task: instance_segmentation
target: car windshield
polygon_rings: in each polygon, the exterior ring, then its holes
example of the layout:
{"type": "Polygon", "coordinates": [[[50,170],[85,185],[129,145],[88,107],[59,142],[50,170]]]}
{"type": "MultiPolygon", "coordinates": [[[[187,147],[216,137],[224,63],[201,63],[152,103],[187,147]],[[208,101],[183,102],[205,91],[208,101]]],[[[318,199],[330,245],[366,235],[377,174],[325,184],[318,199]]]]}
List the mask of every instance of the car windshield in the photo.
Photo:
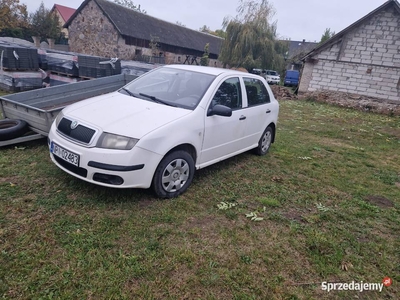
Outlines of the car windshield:
{"type": "Polygon", "coordinates": [[[215,78],[215,76],[207,74],[185,70],[176,69],[174,68],[162,67],[144,74],[127,85],[118,91],[138,98],[163,104],[192,110],[195,109],[211,83],[215,78]]]}
{"type": "Polygon", "coordinates": [[[278,73],[275,71],[268,71],[267,73],[269,74],[267,75],[278,76],[278,73]]]}

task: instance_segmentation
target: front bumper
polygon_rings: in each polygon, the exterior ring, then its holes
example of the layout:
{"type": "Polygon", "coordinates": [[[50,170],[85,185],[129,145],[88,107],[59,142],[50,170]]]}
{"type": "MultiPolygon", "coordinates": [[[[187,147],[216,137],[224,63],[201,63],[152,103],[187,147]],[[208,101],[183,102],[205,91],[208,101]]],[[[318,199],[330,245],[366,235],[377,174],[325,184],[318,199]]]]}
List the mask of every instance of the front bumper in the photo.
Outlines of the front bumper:
{"type": "Polygon", "coordinates": [[[288,80],[283,83],[287,86],[297,86],[298,84],[298,82],[290,81],[288,80]]]}
{"type": "Polygon", "coordinates": [[[268,78],[267,81],[269,84],[278,84],[280,83],[280,79],[278,78],[268,78]]]}
{"type": "Polygon", "coordinates": [[[66,150],[79,155],[79,166],[76,166],[62,159],[50,152],[51,159],[59,168],[73,176],[91,183],[103,186],[118,188],[150,188],[155,170],[162,158],[162,156],[153,152],[146,150],[136,146],[131,150],[127,151],[123,150],[114,150],[98,148],[94,147],[90,148],[79,145],[59,135],[56,131],[53,125],[49,133],[49,149],[55,143],[66,150]]]}

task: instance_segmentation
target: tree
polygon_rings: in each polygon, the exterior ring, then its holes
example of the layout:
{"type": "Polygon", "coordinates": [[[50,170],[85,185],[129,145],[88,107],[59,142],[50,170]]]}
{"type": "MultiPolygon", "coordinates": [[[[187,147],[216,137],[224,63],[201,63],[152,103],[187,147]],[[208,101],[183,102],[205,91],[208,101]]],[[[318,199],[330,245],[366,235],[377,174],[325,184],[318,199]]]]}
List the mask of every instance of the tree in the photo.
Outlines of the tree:
{"type": "Polygon", "coordinates": [[[200,60],[200,65],[203,66],[208,66],[209,64],[209,43],[207,43],[204,48],[204,53],[200,60]]]}
{"type": "Polygon", "coordinates": [[[118,4],[129,8],[145,14],[148,13],[145,10],[141,9],[140,3],[139,5],[135,5],[131,0],[114,0],[114,2],[118,4]]]}
{"type": "Polygon", "coordinates": [[[335,32],[332,32],[330,28],[326,28],[325,31],[321,37],[321,41],[318,43],[321,44],[323,43],[335,35],[335,32]]]}
{"type": "Polygon", "coordinates": [[[219,59],[225,64],[235,67],[243,67],[250,71],[253,68],[264,68],[281,69],[284,63],[283,55],[275,50],[276,39],[276,22],[270,22],[275,13],[273,6],[266,0],[241,0],[237,9],[238,15],[233,19],[225,18],[223,22],[224,29],[226,29],[226,37],[223,43],[219,59]]]}
{"type": "Polygon", "coordinates": [[[186,27],[186,25],[185,25],[179,21],[176,21],[176,24],[183,27],[186,27]]]}
{"type": "Polygon", "coordinates": [[[220,37],[222,38],[226,38],[226,32],[222,29],[219,29],[215,30],[215,35],[220,37]]]}
{"type": "Polygon", "coordinates": [[[199,30],[200,32],[209,33],[211,30],[208,26],[204,25],[203,26],[199,28],[199,30]]]}
{"type": "Polygon", "coordinates": [[[19,0],[0,0],[0,32],[6,30],[10,31],[15,30],[18,28],[27,28],[29,25],[28,21],[28,17],[27,6],[24,4],[20,4],[19,0]]]}
{"type": "Polygon", "coordinates": [[[224,38],[225,38],[226,34],[224,30],[220,29],[214,31],[210,29],[211,28],[205,25],[204,25],[198,29],[200,30],[198,31],[205,33],[212,34],[210,35],[218,36],[224,38]]]}
{"type": "Polygon", "coordinates": [[[38,9],[34,13],[30,15],[30,19],[31,27],[33,35],[39,36],[42,40],[43,39],[49,38],[56,39],[60,38],[63,34],[61,30],[61,26],[58,19],[57,15],[53,13],[48,9],[44,7],[43,0],[38,9]]]}

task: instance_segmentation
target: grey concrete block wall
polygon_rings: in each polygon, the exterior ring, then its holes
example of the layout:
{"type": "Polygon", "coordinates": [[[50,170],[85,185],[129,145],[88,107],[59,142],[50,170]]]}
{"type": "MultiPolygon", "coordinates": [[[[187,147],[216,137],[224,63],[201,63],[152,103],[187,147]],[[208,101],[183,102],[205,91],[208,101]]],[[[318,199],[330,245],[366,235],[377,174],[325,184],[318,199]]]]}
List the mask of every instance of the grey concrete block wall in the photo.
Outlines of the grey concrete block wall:
{"type": "Polygon", "coordinates": [[[384,10],[378,12],[359,25],[346,33],[342,39],[313,56],[314,61],[305,63],[299,88],[300,92],[324,90],[328,90],[352,93],[388,100],[400,101],[400,14],[391,6],[384,10]]]}
{"type": "MultiPolygon", "coordinates": [[[[312,75],[308,83],[308,87],[307,91],[330,90],[364,95],[366,96],[396,101],[400,101],[399,92],[397,88],[397,84],[400,78],[400,69],[376,66],[367,68],[363,65],[343,62],[333,62],[321,61],[317,64],[312,66],[312,75]]],[[[303,75],[310,76],[307,70],[311,70],[310,66],[306,66],[303,71],[303,75]]],[[[305,89],[300,87],[301,91],[305,89]]]]}

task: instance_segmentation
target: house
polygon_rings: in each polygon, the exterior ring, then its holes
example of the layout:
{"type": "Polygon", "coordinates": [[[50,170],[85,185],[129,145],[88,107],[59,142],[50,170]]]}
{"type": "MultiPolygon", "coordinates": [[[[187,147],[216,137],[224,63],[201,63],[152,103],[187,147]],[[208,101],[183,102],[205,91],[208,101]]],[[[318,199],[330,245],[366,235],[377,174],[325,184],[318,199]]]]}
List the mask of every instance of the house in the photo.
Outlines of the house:
{"type": "Polygon", "coordinates": [[[299,93],[320,91],[325,90],[355,94],[376,98],[400,102],[400,4],[395,0],[389,0],[373,11],[335,35],[303,57],[304,64],[299,87],[299,93]]]}
{"type": "Polygon", "coordinates": [[[143,57],[162,57],[165,63],[186,63],[191,64],[198,63],[203,55],[206,44],[209,44],[209,52],[210,66],[221,66],[218,57],[223,39],[212,35],[194,30],[156,18],[106,0],[85,0],[64,26],[69,30],[69,41],[70,51],[105,57],[117,57],[124,60],[133,60],[143,57]]]}
{"type": "Polygon", "coordinates": [[[52,13],[55,13],[59,20],[59,23],[62,29],[62,31],[65,35],[65,38],[68,38],[68,32],[67,28],[63,28],[65,24],[74,13],[75,13],[76,9],[64,6],[58,4],[54,4],[53,8],[51,10],[52,13]]]}
{"type": "Polygon", "coordinates": [[[306,42],[304,38],[302,41],[294,41],[290,40],[286,42],[288,42],[288,51],[285,56],[286,62],[287,62],[286,67],[286,69],[291,70],[300,70],[302,66],[302,63],[301,58],[309,52],[316,47],[317,47],[318,43],[314,42],[306,42]]]}

